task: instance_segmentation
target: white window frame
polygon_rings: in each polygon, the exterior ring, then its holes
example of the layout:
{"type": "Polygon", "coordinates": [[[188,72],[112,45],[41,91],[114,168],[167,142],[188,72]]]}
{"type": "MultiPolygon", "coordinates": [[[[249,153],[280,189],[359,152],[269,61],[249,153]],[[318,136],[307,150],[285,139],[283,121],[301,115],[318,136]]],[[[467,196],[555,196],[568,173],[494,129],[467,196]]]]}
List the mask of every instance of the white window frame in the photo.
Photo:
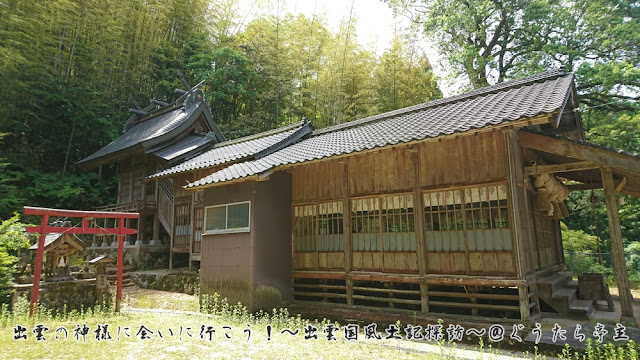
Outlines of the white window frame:
{"type": "Polygon", "coordinates": [[[238,233],[250,232],[251,224],[251,201],[242,201],[238,202],[216,205],[210,206],[205,207],[204,220],[204,230],[203,235],[219,234],[238,233]],[[248,219],[248,226],[240,228],[207,230],[207,225],[208,213],[209,209],[225,207],[225,227],[228,227],[228,206],[239,205],[240,204],[249,204],[248,219]]]}

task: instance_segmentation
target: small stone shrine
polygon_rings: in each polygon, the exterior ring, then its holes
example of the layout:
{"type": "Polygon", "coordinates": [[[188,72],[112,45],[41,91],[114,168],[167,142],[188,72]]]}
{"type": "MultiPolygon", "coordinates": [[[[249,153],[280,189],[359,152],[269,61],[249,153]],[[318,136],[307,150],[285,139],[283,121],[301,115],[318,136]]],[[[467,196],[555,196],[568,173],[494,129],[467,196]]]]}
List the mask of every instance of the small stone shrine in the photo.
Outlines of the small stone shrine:
{"type": "Polygon", "coordinates": [[[116,263],[116,261],[112,259],[105,256],[100,256],[88,261],[87,264],[91,265],[95,265],[96,291],[97,299],[102,299],[104,294],[105,295],[109,293],[109,284],[108,279],[107,268],[108,264],[116,263]]]}

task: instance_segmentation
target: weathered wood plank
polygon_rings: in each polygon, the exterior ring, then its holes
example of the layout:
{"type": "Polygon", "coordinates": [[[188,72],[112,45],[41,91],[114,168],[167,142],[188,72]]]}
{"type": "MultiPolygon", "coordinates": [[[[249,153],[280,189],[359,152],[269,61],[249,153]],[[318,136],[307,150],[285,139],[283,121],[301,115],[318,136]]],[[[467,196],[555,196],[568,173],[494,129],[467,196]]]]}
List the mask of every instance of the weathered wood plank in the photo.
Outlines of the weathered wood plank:
{"type": "Polygon", "coordinates": [[[602,180],[604,188],[604,194],[607,211],[611,244],[614,260],[614,271],[616,275],[616,280],[619,290],[622,315],[633,318],[633,307],[632,309],[633,298],[630,289],[629,281],[626,262],[623,245],[623,241],[621,232],[617,198],[613,180],[611,168],[603,168],[601,171],[602,180]]]}
{"type": "Polygon", "coordinates": [[[580,160],[591,161],[604,166],[636,172],[640,169],[640,159],[635,157],[586,145],[576,143],[565,140],[522,131],[520,134],[520,141],[523,146],[533,149],[547,152],[580,160]]]}
{"type": "Polygon", "coordinates": [[[528,166],[524,167],[524,175],[534,175],[550,173],[556,173],[567,172],[590,169],[599,168],[599,165],[593,162],[589,161],[577,161],[575,162],[565,163],[561,164],[545,165],[540,165],[528,166]]]}

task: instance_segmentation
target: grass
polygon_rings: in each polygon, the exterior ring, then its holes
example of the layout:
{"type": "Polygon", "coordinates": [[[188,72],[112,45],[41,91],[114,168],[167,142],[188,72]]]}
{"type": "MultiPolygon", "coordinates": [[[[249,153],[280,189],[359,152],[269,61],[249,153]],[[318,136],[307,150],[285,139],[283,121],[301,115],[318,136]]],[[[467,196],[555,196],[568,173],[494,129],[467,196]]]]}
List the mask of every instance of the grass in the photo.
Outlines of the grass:
{"type": "MultiPolygon", "coordinates": [[[[54,317],[45,309],[34,318],[29,318],[27,314],[28,305],[24,299],[16,306],[15,312],[0,311],[0,352],[2,359],[200,359],[222,358],[229,359],[243,358],[248,359],[434,359],[469,358],[498,359],[497,351],[480,345],[482,351],[472,347],[451,347],[443,343],[413,342],[401,340],[364,340],[363,329],[359,329],[359,341],[345,341],[343,325],[335,324],[341,329],[335,333],[337,340],[328,341],[323,330],[329,323],[326,319],[310,321],[291,316],[286,309],[275,309],[270,313],[251,314],[241,305],[231,305],[217,297],[203,298],[203,312],[199,312],[198,297],[152,290],[128,290],[125,294],[122,314],[101,308],[83,313],[72,311],[54,317]],[[96,340],[96,326],[108,324],[111,340],[96,340]],[[18,324],[27,328],[28,340],[14,340],[14,327],[18,324]],[[44,334],[47,341],[37,341],[32,331],[39,323],[49,328],[44,334]],[[310,324],[317,327],[318,339],[305,340],[304,328],[310,324]],[[89,327],[86,340],[74,338],[74,328],[89,327]],[[149,339],[141,339],[140,326],[150,330],[149,339]],[[156,312],[132,312],[134,308],[146,307],[156,312]],[[68,331],[68,338],[64,339],[64,332],[55,332],[62,326],[68,331]],[[284,332],[285,329],[301,331],[294,335],[284,332]],[[271,325],[271,332],[267,333],[267,325],[271,325]],[[211,329],[210,339],[206,329],[211,329]],[[56,334],[62,337],[56,341],[56,334]],[[204,325],[205,332],[200,337],[204,325]]],[[[627,351],[622,347],[611,349],[607,357],[588,357],[588,359],[606,358],[627,359],[638,359],[637,352],[632,356],[616,356],[618,351],[627,351]]],[[[560,357],[570,359],[584,359],[579,355],[568,349],[560,357]]],[[[529,359],[542,359],[542,356],[528,355],[529,359]]]]}
{"type": "Polygon", "coordinates": [[[163,314],[126,314],[90,315],[79,318],[36,321],[19,321],[20,325],[27,327],[29,339],[25,341],[13,341],[13,324],[3,327],[0,331],[0,352],[4,359],[101,359],[129,358],[160,359],[166,358],[177,359],[245,358],[258,359],[302,359],[306,358],[349,359],[360,359],[381,358],[388,359],[439,358],[438,356],[426,357],[420,354],[413,354],[369,342],[356,342],[316,340],[305,340],[302,334],[295,335],[281,334],[278,327],[274,327],[269,341],[267,336],[266,327],[254,324],[249,327],[244,323],[212,317],[163,314]],[[112,339],[107,341],[97,341],[93,332],[98,324],[108,324],[112,339]],[[51,328],[46,334],[47,340],[38,342],[30,332],[39,323],[51,328]],[[86,342],[73,338],[73,329],[85,323],[90,329],[86,342]],[[70,332],[68,339],[55,340],[55,330],[61,326],[66,327],[70,332]],[[153,332],[147,341],[135,336],[142,324],[153,332]],[[211,342],[206,332],[202,340],[199,335],[202,325],[214,329],[211,342]],[[117,326],[130,328],[130,337],[125,337],[123,333],[117,341],[117,326]],[[245,331],[248,327],[252,331],[249,339],[245,331]],[[180,326],[183,331],[179,340],[180,326]],[[188,327],[192,337],[187,336],[188,327]],[[164,339],[160,338],[158,331],[162,333],[164,339]],[[169,328],[174,332],[172,337],[169,328]],[[227,325],[230,329],[222,328],[227,325]]]}
{"type": "Polygon", "coordinates": [[[123,304],[124,308],[167,309],[165,310],[186,311],[190,311],[195,312],[199,311],[199,302],[198,297],[181,293],[175,293],[163,291],[143,289],[141,289],[137,288],[128,289],[124,294],[124,299],[123,304]]]}

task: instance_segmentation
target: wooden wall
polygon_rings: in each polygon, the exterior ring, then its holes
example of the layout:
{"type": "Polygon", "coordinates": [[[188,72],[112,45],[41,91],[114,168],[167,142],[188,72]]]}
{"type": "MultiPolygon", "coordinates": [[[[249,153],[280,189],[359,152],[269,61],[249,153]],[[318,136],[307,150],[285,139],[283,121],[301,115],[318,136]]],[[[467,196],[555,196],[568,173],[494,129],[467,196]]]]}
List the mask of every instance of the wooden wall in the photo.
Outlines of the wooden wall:
{"type": "Polygon", "coordinates": [[[419,145],[418,158],[420,162],[420,184],[422,188],[452,184],[489,181],[495,179],[506,179],[508,175],[508,168],[506,147],[503,132],[495,131],[437,141],[426,142],[419,145]]]}
{"type": "Polygon", "coordinates": [[[141,154],[138,156],[133,156],[119,162],[118,170],[119,181],[117,203],[125,203],[138,200],[145,200],[144,186],[141,181],[147,174],[147,170],[150,166],[146,162],[146,157],[141,154]]]}
{"type": "MultiPolygon", "coordinates": [[[[338,159],[318,162],[292,168],[292,206],[330,201],[345,201],[344,217],[350,217],[351,204],[354,200],[372,196],[381,198],[393,194],[413,194],[416,186],[421,199],[412,199],[422,204],[422,192],[440,189],[460,189],[478,184],[506,185],[509,172],[504,132],[496,131],[438,141],[426,141],[416,145],[370,152],[338,159]],[[414,177],[414,163],[411,152],[417,152],[415,164],[418,168],[418,182],[414,177]]],[[[298,251],[293,250],[293,270],[345,270],[345,255],[350,257],[348,266],[353,270],[410,273],[419,273],[418,251],[346,251],[342,252],[298,251]]],[[[467,274],[516,275],[516,247],[513,241],[513,246],[509,250],[493,251],[425,251],[427,274],[467,274]]],[[[418,211],[415,216],[424,216],[423,211],[418,211]]],[[[351,242],[351,236],[345,232],[346,238],[351,242]]]]}

